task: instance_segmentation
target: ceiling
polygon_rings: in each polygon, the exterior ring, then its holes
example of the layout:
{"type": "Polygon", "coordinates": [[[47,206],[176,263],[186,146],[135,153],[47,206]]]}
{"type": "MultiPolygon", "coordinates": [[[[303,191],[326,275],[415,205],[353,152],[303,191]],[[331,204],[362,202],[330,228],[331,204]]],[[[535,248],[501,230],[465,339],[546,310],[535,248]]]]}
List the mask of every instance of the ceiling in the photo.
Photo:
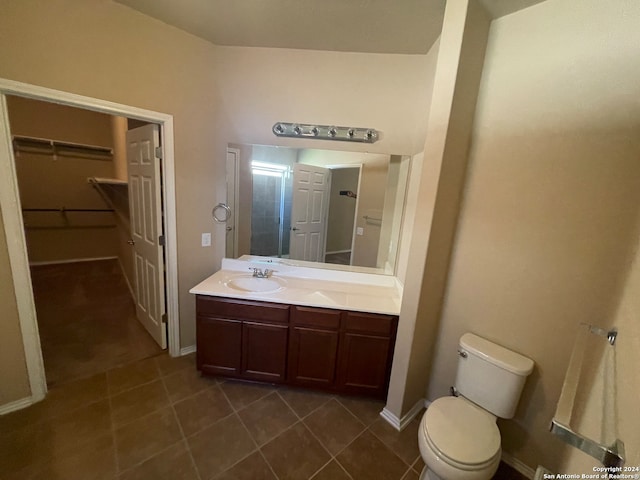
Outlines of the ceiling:
{"type": "MultiPolygon", "coordinates": [[[[138,11],[204,39],[216,45],[285,48],[375,53],[416,54],[425,54],[440,34],[445,4],[445,0],[206,0],[114,0],[138,11]]],[[[480,0],[495,18],[502,16],[543,1],[539,0],[480,0]]]]}

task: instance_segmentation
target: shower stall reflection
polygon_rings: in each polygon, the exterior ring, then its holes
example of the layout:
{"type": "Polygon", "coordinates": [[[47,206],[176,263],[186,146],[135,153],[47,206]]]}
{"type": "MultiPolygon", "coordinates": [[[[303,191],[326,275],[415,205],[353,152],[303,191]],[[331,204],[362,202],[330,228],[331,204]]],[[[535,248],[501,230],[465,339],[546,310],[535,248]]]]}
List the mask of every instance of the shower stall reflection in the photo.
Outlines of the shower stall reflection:
{"type": "Polygon", "coordinates": [[[251,227],[251,237],[250,254],[256,255],[288,258],[289,253],[289,233],[291,222],[292,179],[289,167],[284,165],[252,161],[252,194],[251,227]]]}

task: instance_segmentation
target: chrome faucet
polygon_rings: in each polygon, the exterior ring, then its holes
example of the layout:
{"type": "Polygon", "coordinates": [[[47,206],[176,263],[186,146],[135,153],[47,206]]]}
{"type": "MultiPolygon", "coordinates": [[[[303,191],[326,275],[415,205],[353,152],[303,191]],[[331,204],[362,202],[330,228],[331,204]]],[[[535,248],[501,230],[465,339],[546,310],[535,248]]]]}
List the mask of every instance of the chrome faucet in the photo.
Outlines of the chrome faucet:
{"type": "Polygon", "coordinates": [[[269,278],[274,272],[274,270],[267,269],[263,270],[259,268],[252,267],[248,268],[253,271],[253,277],[260,278],[269,278]]]}

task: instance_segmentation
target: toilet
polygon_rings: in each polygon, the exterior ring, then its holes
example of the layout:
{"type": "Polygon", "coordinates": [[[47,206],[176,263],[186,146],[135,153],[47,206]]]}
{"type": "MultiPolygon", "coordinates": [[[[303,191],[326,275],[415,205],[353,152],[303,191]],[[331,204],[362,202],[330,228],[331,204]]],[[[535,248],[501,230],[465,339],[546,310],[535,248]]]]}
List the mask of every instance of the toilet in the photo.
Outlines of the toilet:
{"type": "Polygon", "coordinates": [[[422,418],[418,433],[419,448],[425,465],[419,480],[488,480],[495,474],[501,458],[500,435],[496,422],[498,417],[507,419],[513,417],[526,379],[533,369],[534,363],[531,359],[470,333],[466,333],[460,339],[458,352],[459,356],[454,390],[456,395],[437,399],[429,405],[422,418]]]}

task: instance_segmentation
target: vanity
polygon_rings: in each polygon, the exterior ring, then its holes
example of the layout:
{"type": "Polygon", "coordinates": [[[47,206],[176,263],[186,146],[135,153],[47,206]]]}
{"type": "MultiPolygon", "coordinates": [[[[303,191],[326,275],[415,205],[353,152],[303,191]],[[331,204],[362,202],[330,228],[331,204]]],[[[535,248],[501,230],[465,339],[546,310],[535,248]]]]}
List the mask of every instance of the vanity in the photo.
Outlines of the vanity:
{"type": "Polygon", "coordinates": [[[197,367],[204,375],[214,375],[253,381],[291,385],[340,393],[364,395],[379,398],[386,397],[395,341],[402,289],[395,278],[350,270],[326,270],[304,266],[304,262],[295,263],[262,257],[245,256],[238,260],[223,259],[222,269],[190,290],[196,297],[197,367]],[[262,273],[266,269],[276,271],[266,279],[253,275],[256,268],[262,273]]]}
{"type": "Polygon", "coordinates": [[[197,368],[204,374],[384,398],[387,393],[402,294],[401,285],[395,277],[411,158],[405,156],[304,148],[230,144],[227,151],[227,199],[212,209],[213,222],[225,226],[225,257],[221,270],[190,290],[196,297],[197,368]]]}

